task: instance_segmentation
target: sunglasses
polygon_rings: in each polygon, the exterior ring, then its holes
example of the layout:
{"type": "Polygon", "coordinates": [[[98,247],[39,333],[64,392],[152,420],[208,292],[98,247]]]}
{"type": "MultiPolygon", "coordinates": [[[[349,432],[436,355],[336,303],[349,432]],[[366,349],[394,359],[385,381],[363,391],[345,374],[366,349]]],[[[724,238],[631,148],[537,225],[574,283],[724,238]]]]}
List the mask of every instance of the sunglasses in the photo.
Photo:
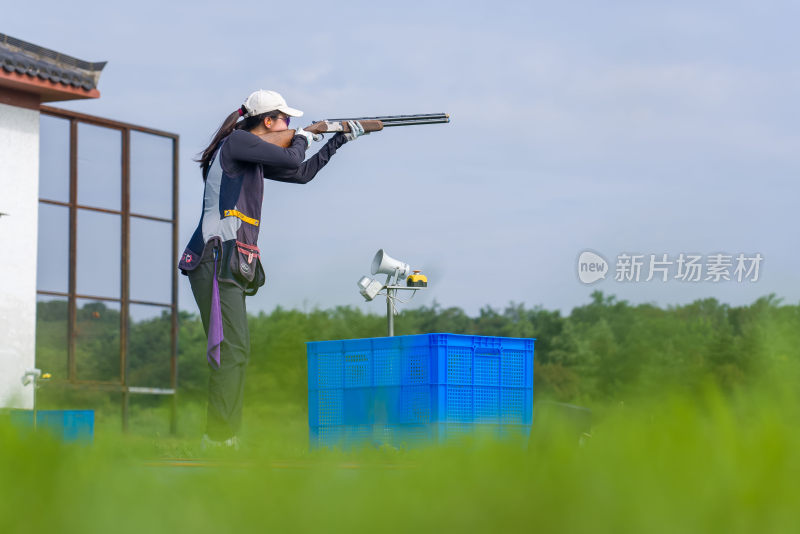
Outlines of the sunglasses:
{"type": "Polygon", "coordinates": [[[285,116],[281,117],[275,117],[276,120],[284,120],[286,124],[287,128],[289,126],[290,122],[290,117],[288,116],[285,116]]]}

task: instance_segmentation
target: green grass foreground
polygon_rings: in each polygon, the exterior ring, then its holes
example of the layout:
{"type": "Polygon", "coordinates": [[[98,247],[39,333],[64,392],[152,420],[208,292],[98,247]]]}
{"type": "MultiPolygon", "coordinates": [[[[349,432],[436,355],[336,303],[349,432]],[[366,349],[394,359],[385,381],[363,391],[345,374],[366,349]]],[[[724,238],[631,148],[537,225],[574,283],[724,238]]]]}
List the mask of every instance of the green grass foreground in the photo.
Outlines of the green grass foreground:
{"type": "MultiPolygon", "coordinates": [[[[37,365],[55,378],[39,390],[39,407],[95,410],[95,441],[89,446],[62,444],[43,435],[22,434],[0,421],[0,533],[403,532],[520,532],[707,533],[795,532],[800,521],[800,307],[769,295],[748,306],[731,307],[709,298],[665,310],[649,304],[632,305],[596,291],[590,302],[565,316],[556,311],[513,305],[501,312],[486,307],[474,318],[455,308],[432,307],[404,311],[397,319],[398,334],[440,332],[536,338],[534,406],[548,399],[588,406],[595,412],[591,436],[579,446],[577,433],[553,420],[534,420],[530,448],[483,439],[418,450],[371,448],[352,452],[308,451],[306,341],[382,336],[386,319],[347,308],[304,311],[278,309],[250,317],[252,349],[245,394],[243,450],[233,455],[203,453],[199,447],[205,419],[205,338],[198,316],[182,312],[179,345],[180,374],[178,435],[169,435],[169,399],[138,395],[130,398],[130,434],[120,434],[120,395],[55,387],[66,378],[66,302],[41,302],[37,317],[37,365]]],[[[101,303],[88,303],[78,310],[76,355],[78,378],[108,380],[119,376],[119,326],[120,314],[101,303]]],[[[168,387],[169,316],[132,323],[128,344],[129,384],[168,387]]]]}
{"type": "MultiPolygon", "coordinates": [[[[237,454],[201,455],[196,438],[139,437],[98,432],[93,446],[69,445],[38,435],[22,434],[6,425],[0,427],[0,533],[249,532],[713,532],[738,533],[794,531],[800,519],[800,401],[793,378],[777,376],[746,391],[722,393],[714,386],[697,395],[666,395],[644,402],[615,403],[596,410],[592,436],[579,446],[577,436],[556,424],[535,428],[529,447],[481,440],[419,450],[367,449],[359,451],[308,451],[305,421],[297,409],[250,407],[244,448],[237,454]],[[186,456],[196,458],[194,463],[175,461],[186,456]]],[[[188,410],[188,418],[202,419],[199,406],[188,410]]]]}

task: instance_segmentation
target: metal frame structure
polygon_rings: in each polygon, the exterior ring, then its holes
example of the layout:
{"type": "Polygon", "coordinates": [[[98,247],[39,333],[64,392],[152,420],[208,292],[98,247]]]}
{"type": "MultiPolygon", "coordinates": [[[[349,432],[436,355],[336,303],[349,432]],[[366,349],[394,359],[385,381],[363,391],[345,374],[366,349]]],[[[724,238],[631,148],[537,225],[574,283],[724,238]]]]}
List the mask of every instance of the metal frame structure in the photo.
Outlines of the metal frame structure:
{"type": "Polygon", "coordinates": [[[122,429],[127,432],[130,394],[172,395],[170,430],[174,433],[177,428],[178,330],[178,268],[172,270],[171,303],[143,301],[130,298],[130,218],[142,219],[172,224],[172,258],[178,258],[178,197],[179,179],[178,174],[179,138],[177,134],[43,105],[39,108],[42,114],[68,120],[70,133],[69,144],[69,202],[64,202],[40,198],[39,203],[65,207],[69,208],[69,240],[68,289],[67,293],[38,290],[36,294],[68,298],[68,351],[68,378],[60,384],[70,387],[121,392],[122,399],[122,429]],[[77,222],[79,209],[121,216],[121,277],[120,298],[115,298],[78,294],[76,270],[77,250],[77,222]],[[127,365],[129,308],[130,304],[153,306],[169,309],[171,314],[171,335],[170,388],[132,387],[127,383],[127,365]],[[78,204],[78,123],[88,124],[116,130],[121,133],[121,210],[116,210],[78,204]],[[120,303],[120,376],[118,381],[79,380],[77,376],[76,357],[77,315],[77,298],[120,303]],[[131,167],[130,140],[132,131],[172,139],[172,218],[164,218],[135,213],[130,211],[130,185],[131,167]]]}

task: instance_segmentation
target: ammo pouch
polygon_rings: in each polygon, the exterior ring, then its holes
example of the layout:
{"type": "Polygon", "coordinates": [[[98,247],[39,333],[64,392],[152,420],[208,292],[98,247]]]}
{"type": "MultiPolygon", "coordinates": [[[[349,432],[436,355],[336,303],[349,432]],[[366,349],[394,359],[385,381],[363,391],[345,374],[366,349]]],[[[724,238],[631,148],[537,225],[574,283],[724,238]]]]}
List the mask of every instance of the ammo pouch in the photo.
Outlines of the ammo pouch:
{"type": "Polygon", "coordinates": [[[234,242],[226,242],[223,251],[229,254],[222,254],[228,258],[223,257],[223,265],[229,270],[235,282],[244,289],[246,294],[251,295],[255,293],[265,282],[265,274],[260,261],[260,252],[257,246],[236,241],[234,242]]]}

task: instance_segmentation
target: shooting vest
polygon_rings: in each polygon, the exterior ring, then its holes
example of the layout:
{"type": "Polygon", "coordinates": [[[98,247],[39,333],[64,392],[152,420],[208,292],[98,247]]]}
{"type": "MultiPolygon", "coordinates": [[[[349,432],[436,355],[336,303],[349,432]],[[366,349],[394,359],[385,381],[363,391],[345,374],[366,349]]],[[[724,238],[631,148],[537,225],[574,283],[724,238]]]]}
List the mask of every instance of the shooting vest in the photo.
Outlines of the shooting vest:
{"type": "Polygon", "coordinates": [[[212,160],[205,182],[202,214],[198,225],[179,261],[179,268],[184,275],[198,267],[207,247],[214,247],[214,253],[217,260],[217,277],[219,281],[233,283],[243,289],[247,295],[253,295],[265,282],[265,274],[260,261],[260,253],[257,245],[263,196],[263,170],[260,164],[242,163],[240,174],[233,176],[229,174],[221,166],[222,152],[227,137],[220,144],[212,160]]]}

